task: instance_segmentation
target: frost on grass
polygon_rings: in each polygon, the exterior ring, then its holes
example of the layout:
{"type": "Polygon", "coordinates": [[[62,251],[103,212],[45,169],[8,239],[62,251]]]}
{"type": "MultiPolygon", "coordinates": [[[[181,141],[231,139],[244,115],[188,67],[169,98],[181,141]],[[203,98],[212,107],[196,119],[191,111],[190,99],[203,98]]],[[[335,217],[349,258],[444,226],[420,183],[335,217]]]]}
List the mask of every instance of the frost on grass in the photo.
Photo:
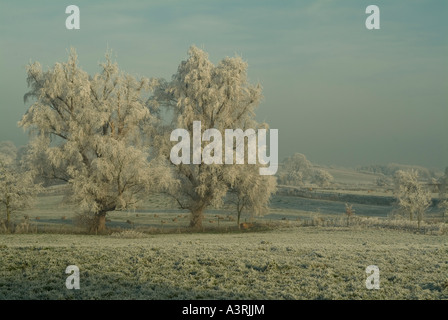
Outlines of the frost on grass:
{"type": "Polygon", "coordinates": [[[147,237],[147,235],[141,232],[133,230],[123,230],[125,231],[115,232],[110,235],[113,238],[119,238],[134,239],[143,238],[147,237]]]}
{"type": "Polygon", "coordinates": [[[446,236],[423,235],[393,230],[350,230],[310,227],[260,233],[234,234],[173,234],[134,239],[106,237],[45,235],[3,235],[0,239],[0,253],[2,260],[0,267],[0,299],[428,299],[439,300],[448,298],[448,244],[446,236]],[[74,264],[80,268],[81,291],[65,289],[65,267],[74,264]],[[365,268],[373,263],[380,268],[380,290],[367,290],[365,286],[366,275],[365,268]]]}

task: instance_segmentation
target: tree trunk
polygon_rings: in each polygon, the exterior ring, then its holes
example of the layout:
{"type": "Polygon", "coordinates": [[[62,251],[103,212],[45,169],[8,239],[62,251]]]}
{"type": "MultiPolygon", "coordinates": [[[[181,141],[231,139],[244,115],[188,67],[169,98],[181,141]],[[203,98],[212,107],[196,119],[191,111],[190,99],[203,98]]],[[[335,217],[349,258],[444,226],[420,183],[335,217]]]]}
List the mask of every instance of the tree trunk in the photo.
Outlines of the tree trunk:
{"type": "Polygon", "coordinates": [[[6,221],[5,226],[7,230],[10,230],[11,228],[10,218],[11,214],[11,209],[8,203],[6,206],[6,221]]]}
{"type": "Polygon", "coordinates": [[[241,211],[243,211],[238,209],[237,214],[237,223],[239,230],[241,227],[240,228],[240,223],[241,211]]]}
{"type": "Polygon", "coordinates": [[[197,230],[202,228],[203,212],[203,207],[199,208],[198,208],[191,211],[191,214],[190,227],[197,230]]]}
{"type": "Polygon", "coordinates": [[[423,213],[424,212],[421,211],[417,212],[418,228],[420,231],[421,222],[423,219],[423,213]]]}
{"type": "Polygon", "coordinates": [[[11,211],[8,205],[6,207],[6,224],[7,228],[9,228],[10,220],[11,211]]]}
{"type": "Polygon", "coordinates": [[[107,211],[103,211],[99,212],[95,215],[93,224],[91,232],[92,231],[94,231],[96,233],[103,233],[106,229],[106,217],[107,211]]]}

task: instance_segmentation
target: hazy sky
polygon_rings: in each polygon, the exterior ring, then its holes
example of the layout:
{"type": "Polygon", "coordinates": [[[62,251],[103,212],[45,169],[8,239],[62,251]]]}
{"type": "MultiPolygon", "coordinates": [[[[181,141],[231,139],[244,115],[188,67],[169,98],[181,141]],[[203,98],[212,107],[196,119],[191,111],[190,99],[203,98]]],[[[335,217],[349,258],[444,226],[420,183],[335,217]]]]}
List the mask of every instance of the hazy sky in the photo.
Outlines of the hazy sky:
{"type": "Polygon", "coordinates": [[[214,63],[227,56],[241,55],[249,64],[249,76],[252,83],[260,82],[263,87],[264,99],[257,112],[258,119],[279,130],[279,159],[297,152],[305,154],[310,161],[326,165],[352,166],[393,162],[443,168],[448,164],[448,2],[439,0],[429,1],[391,0],[385,1],[336,0],[306,1],[228,1],[89,1],[0,1],[0,140],[11,140],[20,146],[27,142],[27,136],[16,124],[28,107],[23,102],[23,95],[27,91],[25,66],[31,61],[38,61],[46,68],[67,59],[67,50],[72,46],[77,49],[81,66],[91,74],[96,72],[107,48],[112,49],[121,69],[133,74],[170,79],[181,61],[186,59],[189,46],[194,44],[204,49],[214,63]],[[374,3],[380,7],[380,30],[369,30],[365,27],[366,7],[374,3]],[[80,7],[80,30],[67,30],[65,9],[70,3],[80,7]]]}

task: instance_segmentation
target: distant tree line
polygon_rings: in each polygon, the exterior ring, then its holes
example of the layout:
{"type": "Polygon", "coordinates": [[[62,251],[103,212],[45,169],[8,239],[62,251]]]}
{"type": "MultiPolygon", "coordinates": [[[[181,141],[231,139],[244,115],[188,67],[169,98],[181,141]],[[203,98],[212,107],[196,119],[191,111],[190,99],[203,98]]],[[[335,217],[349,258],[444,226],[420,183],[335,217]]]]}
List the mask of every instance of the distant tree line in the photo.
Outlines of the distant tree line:
{"type": "Polygon", "coordinates": [[[378,174],[382,174],[389,177],[393,178],[397,171],[401,170],[403,171],[416,170],[419,174],[419,178],[429,180],[438,176],[435,170],[429,169],[421,166],[390,163],[391,164],[381,165],[381,164],[361,166],[356,169],[359,172],[368,172],[378,174]]]}

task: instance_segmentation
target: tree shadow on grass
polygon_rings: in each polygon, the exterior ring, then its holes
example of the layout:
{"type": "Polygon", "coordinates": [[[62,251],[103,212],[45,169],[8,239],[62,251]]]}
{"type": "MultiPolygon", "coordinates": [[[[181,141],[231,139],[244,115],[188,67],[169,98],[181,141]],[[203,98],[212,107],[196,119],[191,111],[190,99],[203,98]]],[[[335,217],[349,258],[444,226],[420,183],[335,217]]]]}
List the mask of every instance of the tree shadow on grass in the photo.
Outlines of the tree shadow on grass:
{"type": "Polygon", "coordinates": [[[9,277],[4,277],[0,282],[0,300],[203,300],[250,299],[249,295],[243,294],[236,294],[228,290],[223,290],[207,289],[199,287],[195,289],[178,287],[168,283],[171,281],[154,283],[150,280],[144,281],[138,281],[137,279],[125,278],[123,274],[119,272],[110,273],[90,272],[80,272],[80,289],[67,289],[66,284],[67,279],[70,275],[62,273],[55,274],[50,272],[41,272],[37,274],[33,274],[32,268],[28,270],[18,267],[15,273],[9,277]]]}

